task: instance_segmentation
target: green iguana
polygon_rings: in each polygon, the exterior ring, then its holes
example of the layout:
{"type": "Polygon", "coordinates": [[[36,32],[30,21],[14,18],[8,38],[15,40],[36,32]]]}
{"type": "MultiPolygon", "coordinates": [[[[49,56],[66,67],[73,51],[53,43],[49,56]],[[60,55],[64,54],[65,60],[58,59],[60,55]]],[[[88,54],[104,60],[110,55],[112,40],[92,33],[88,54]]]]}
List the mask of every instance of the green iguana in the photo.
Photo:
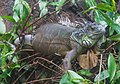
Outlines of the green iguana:
{"type": "MultiPolygon", "coordinates": [[[[46,24],[37,29],[34,36],[30,35],[26,35],[25,38],[25,44],[27,44],[27,43],[32,45],[34,50],[39,53],[42,53],[48,55],[52,55],[54,54],[64,56],[63,63],[64,69],[66,70],[71,69],[71,60],[75,58],[81,54],[86,50],[97,44],[101,37],[104,35],[105,31],[105,27],[99,24],[95,23],[90,23],[88,24],[83,28],[78,29],[71,27],[64,26],[59,24],[55,24],[51,23],[52,24],[46,24]]],[[[15,44],[17,44],[19,40],[17,39],[15,42],[15,44]]]]}

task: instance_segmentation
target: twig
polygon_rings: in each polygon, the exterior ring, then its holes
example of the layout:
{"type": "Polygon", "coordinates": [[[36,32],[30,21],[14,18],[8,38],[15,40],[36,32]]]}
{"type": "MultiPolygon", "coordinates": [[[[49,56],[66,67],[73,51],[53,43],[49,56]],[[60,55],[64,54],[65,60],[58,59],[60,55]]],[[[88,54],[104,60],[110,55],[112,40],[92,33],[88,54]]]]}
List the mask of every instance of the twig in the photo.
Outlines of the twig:
{"type": "Polygon", "coordinates": [[[20,75],[19,76],[12,84],[16,84],[16,83],[19,79],[20,78],[27,72],[27,70],[25,71],[20,75]]]}
{"type": "Polygon", "coordinates": [[[52,15],[59,11],[62,7],[71,1],[72,0],[68,0],[67,2],[57,9],[57,10],[50,13],[48,13],[39,18],[31,23],[30,25],[25,28],[26,31],[30,26],[31,26],[46,16],[52,15]]]}
{"type": "Polygon", "coordinates": [[[63,69],[54,63],[53,62],[41,57],[36,57],[36,59],[39,58],[37,59],[41,59],[50,63],[57,67],[61,70],[64,71],[63,69]]]}
{"type": "Polygon", "coordinates": [[[26,83],[32,75],[33,75],[36,70],[36,67],[28,77],[27,76],[26,83]]]}
{"type": "Polygon", "coordinates": [[[102,52],[104,53],[108,50],[113,46],[119,43],[119,40],[118,42],[114,42],[109,46],[107,46],[109,47],[102,52]]]}
{"type": "Polygon", "coordinates": [[[33,83],[43,81],[56,79],[61,78],[59,77],[52,77],[50,78],[45,78],[37,80],[35,80],[23,83],[24,84],[33,83]]]}
{"type": "Polygon", "coordinates": [[[100,64],[100,65],[98,77],[98,84],[100,84],[100,76],[101,72],[102,62],[103,55],[101,53],[100,64]]]}
{"type": "Polygon", "coordinates": [[[21,59],[18,61],[22,61],[35,56],[40,54],[38,53],[31,55],[22,59],[21,59]]]}
{"type": "Polygon", "coordinates": [[[39,62],[37,63],[44,67],[60,75],[62,74],[60,73],[59,73],[56,71],[48,67],[43,64],[42,64],[39,62]]]}

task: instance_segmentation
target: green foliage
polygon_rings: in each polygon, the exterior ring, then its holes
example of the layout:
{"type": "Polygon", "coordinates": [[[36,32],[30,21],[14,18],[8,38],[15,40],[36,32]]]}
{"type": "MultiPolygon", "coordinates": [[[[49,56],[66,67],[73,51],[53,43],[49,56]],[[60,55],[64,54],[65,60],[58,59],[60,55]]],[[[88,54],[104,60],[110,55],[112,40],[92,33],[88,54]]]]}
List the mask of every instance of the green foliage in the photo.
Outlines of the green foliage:
{"type": "MultiPolygon", "coordinates": [[[[31,21],[27,21],[27,19],[31,13],[32,10],[29,5],[25,0],[15,0],[14,6],[13,9],[13,16],[1,16],[0,19],[0,68],[0,79],[1,83],[7,84],[7,79],[12,76],[12,72],[15,70],[19,69],[23,63],[20,64],[18,61],[19,57],[17,53],[16,55],[16,49],[14,45],[13,46],[13,42],[18,34],[18,30],[21,33],[27,32],[26,29],[26,27],[30,25],[31,21]],[[4,18],[14,24],[13,25],[13,26],[9,32],[6,32],[6,27],[3,21],[4,18]],[[25,28],[24,26],[25,24],[25,28]]],[[[88,8],[84,13],[90,12],[92,10],[94,14],[94,19],[95,21],[104,25],[109,27],[107,27],[109,31],[106,33],[108,33],[108,37],[106,41],[110,42],[112,43],[113,41],[118,42],[120,41],[120,24],[115,21],[119,18],[119,14],[117,14],[117,10],[115,1],[113,0],[102,0],[102,2],[97,4],[96,1],[97,0],[85,0],[86,5],[88,8]]],[[[94,78],[94,83],[100,82],[101,82],[102,84],[103,80],[109,79],[109,83],[114,83],[119,84],[120,78],[120,70],[118,70],[116,66],[120,66],[120,64],[117,64],[114,57],[114,53],[111,51],[109,51],[110,55],[109,53],[108,63],[107,66],[108,66],[106,70],[104,70],[94,78]]],[[[77,73],[73,71],[69,70],[61,77],[60,84],[89,84],[93,83],[93,82],[88,79],[85,78],[86,76],[89,77],[93,75],[89,70],[79,70],[77,73]],[[81,76],[85,76],[84,78],[81,76]]],[[[39,0],[39,4],[40,16],[41,17],[49,13],[51,13],[51,10],[48,9],[49,6],[53,6],[55,7],[54,11],[57,11],[57,14],[60,10],[58,9],[62,9],[61,5],[62,6],[65,4],[66,0],[60,0],[52,2],[50,2],[46,0],[39,0]]],[[[24,66],[24,70],[29,70],[29,65],[24,66]]],[[[77,0],[72,0],[72,3],[75,3],[76,1],[77,0]]],[[[105,44],[108,48],[108,44],[106,43],[105,44]]],[[[118,48],[115,50],[119,50],[119,48],[118,48]]],[[[28,18],[31,19],[32,17],[28,18]]],[[[23,79],[24,81],[24,76],[23,79]]],[[[120,61],[119,59],[118,61],[120,61]]]]}
{"type": "Polygon", "coordinates": [[[17,23],[20,19],[22,21],[23,23],[29,14],[31,10],[29,5],[26,1],[22,0],[15,0],[14,6],[13,9],[13,17],[17,23]]]}
{"type": "Polygon", "coordinates": [[[93,75],[90,71],[91,70],[79,70],[77,73],[80,75],[88,76],[89,77],[93,75]]]}
{"type": "Polygon", "coordinates": [[[116,63],[112,53],[109,54],[108,63],[108,70],[110,77],[110,83],[112,81],[115,75],[116,71],[116,63]]]}
{"type": "MultiPolygon", "coordinates": [[[[19,60],[19,56],[17,51],[16,53],[16,48],[14,44],[13,46],[13,43],[17,36],[21,36],[21,34],[26,33],[24,32],[28,32],[27,31],[26,27],[29,26],[32,20],[31,13],[32,15],[32,10],[29,5],[26,1],[27,0],[15,0],[13,10],[13,16],[9,16],[5,15],[0,17],[0,68],[1,66],[0,71],[0,83],[5,84],[10,83],[7,81],[11,79],[10,78],[14,72],[14,71],[19,69],[20,67],[21,69],[21,65],[23,65],[26,63],[21,63],[17,60],[19,60]],[[12,23],[13,25],[13,26],[9,32],[6,32],[6,27],[3,21],[3,19],[5,19],[12,23]]],[[[47,14],[50,10],[48,12],[48,6],[52,5],[53,6],[57,6],[55,7],[56,11],[58,11],[57,9],[63,5],[65,1],[66,0],[61,0],[54,2],[49,2],[45,0],[39,0],[39,4],[40,12],[40,17],[41,17],[47,14]]],[[[25,71],[29,70],[29,65],[27,65],[23,68],[25,71]]],[[[22,83],[24,79],[25,82],[25,80],[24,75],[21,79],[22,83]]],[[[31,27],[29,27],[28,31],[31,30],[31,27]]]]}
{"type": "Polygon", "coordinates": [[[96,82],[104,80],[109,77],[109,74],[107,70],[105,70],[101,72],[99,76],[99,74],[94,78],[94,82],[96,82]]]}
{"type": "Polygon", "coordinates": [[[86,84],[89,84],[91,82],[87,80],[86,80],[82,77],[73,71],[69,70],[62,76],[61,82],[60,80],[60,84],[84,84],[82,83],[86,84]]]}
{"type": "Polygon", "coordinates": [[[120,34],[115,34],[117,35],[114,35],[108,38],[111,40],[116,41],[120,41],[120,34]]]}
{"type": "MultiPolygon", "coordinates": [[[[119,14],[117,14],[116,5],[115,1],[113,0],[102,0],[102,2],[97,4],[95,0],[85,0],[86,4],[86,6],[89,8],[85,11],[83,12],[85,13],[90,12],[92,10],[94,11],[94,15],[95,15],[94,19],[95,21],[104,25],[109,26],[107,27],[109,31],[107,32],[109,36],[108,37],[106,41],[110,42],[113,41],[120,41],[120,26],[118,22],[117,24],[117,19],[119,18],[119,14]]],[[[102,83],[104,79],[105,80],[108,79],[110,84],[119,84],[120,82],[119,83],[120,79],[120,72],[118,68],[117,70],[117,66],[120,66],[120,65],[115,62],[115,59],[112,53],[110,53],[108,59],[108,68],[107,70],[103,70],[100,74],[96,75],[96,76],[94,80],[95,83],[99,83],[98,82],[102,83]]],[[[84,74],[79,74],[82,75],[84,74]]],[[[74,84],[76,84],[75,82],[74,84]]]]}
{"type": "Polygon", "coordinates": [[[49,2],[40,0],[39,3],[39,7],[41,11],[40,16],[41,17],[48,13],[48,8],[47,7],[48,3],[49,2]]]}
{"type": "MultiPolygon", "coordinates": [[[[39,0],[39,7],[41,12],[40,13],[40,17],[41,17],[47,14],[48,12],[49,14],[48,7],[48,6],[52,5],[50,6],[55,6],[55,10],[58,11],[60,7],[62,7],[66,0],[60,0],[56,1],[52,2],[54,1],[50,2],[49,2],[45,0],[39,0]]],[[[74,0],[71,1],[74,3],[74,0]]]]}

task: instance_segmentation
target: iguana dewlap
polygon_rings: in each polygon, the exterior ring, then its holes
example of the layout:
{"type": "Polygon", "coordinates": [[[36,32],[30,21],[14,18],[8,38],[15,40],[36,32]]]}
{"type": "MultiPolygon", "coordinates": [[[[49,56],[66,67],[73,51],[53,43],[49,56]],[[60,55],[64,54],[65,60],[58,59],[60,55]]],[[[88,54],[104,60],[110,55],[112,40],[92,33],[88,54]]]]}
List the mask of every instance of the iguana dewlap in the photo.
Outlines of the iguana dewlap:
{"type": "MultiPolygon", "coordinates": [[[[71,27],[64,26],[59,24],[54,24],[50,23],[52,24],[46,24],[42,26],[38,29],[36,31],[34,36],[33,37],[32,43],[33,49],[37,52],[42,53],[47,55],[51,55],[55,54],[63,56],[65,56],[64,60],[63,58],[63,63],[65,70],[71,69],[71,61],[74,57],[75,58],[83,52],[85,52],[83,51],[92,47],[92,46],[96,44],[103,35],[105,32],[105,27],[104,27],[101,25],[95,23],[91,23],[87,25],[83,28],[78,29],[71,27]]],[[[27,36],[24,38],[27,39],[27,36]]]]}

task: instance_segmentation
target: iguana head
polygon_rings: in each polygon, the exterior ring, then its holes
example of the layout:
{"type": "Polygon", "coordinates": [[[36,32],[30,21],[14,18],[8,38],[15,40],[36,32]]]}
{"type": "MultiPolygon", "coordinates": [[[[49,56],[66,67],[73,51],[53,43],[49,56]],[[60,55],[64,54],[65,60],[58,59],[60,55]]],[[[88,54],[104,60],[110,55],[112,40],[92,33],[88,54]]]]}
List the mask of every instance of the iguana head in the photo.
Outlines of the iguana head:
{"type": "Polygon", "coordinates": [[[101,37],[105,34],[105,26],[98,24],[94,22],[95,23],[88,23],[84,28],[80,29],[77,31],[73,32],[71,36],[72,40],[77,42],[79,44],[84,47],[90,48],[91,47],[99,41],[101,37]]]}

